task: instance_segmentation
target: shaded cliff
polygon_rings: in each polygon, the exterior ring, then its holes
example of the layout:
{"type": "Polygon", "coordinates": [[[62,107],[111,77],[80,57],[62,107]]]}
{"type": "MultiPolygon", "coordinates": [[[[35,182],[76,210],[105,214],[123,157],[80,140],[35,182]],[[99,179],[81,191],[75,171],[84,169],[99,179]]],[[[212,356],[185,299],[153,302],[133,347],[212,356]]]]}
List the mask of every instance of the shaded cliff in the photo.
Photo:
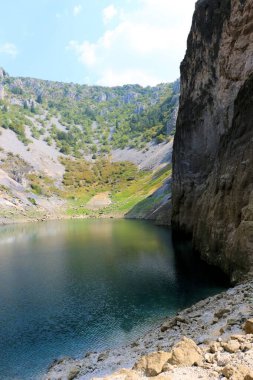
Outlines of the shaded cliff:
{"type": "Polygon", "coordinates": [[[174,143],[173,166],[173,203],[172,220],[174,231],[190,233],[195,247],[206,261],[219,266],[235,280],[253,265],[253,11],[252,0],[199,0],[196,5],[191,31],[189,36],[186,55],[181,65],[181,94],[177,129],[174,143]]]}

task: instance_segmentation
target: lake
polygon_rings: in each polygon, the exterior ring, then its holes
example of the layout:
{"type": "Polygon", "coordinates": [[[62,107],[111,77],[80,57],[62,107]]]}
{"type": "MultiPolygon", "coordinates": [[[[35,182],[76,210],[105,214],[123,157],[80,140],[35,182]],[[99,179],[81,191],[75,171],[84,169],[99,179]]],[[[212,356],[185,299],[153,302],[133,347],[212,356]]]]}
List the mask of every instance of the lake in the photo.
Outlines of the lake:
{"type": "Polygon", "coordinates": [[[179,310],[205,297],[223,290],[226,285],[221,276],[193,256],[190,245],[182,240],[175,248],[172,242],[170,229],[162,227],[158,227],[149,222],[125,220],[69,220],[0,227],[0,379],[24,380],[40,378],[54,358],[65,356],[79,356],[88,351],[96,351],[129,343],[159,323],[164,317],[175,314],[179,310]]]}

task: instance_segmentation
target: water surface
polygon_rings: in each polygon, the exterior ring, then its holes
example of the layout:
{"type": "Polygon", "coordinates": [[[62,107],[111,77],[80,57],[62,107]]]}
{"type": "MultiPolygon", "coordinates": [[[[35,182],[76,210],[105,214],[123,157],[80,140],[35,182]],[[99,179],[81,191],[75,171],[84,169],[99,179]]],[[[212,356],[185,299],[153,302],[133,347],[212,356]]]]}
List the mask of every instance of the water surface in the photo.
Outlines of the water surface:
{"type": "Polygon", "coordinates": [[[183,241],[176,254],[172,244],[170,230],[146,222],[121,220],[77,220],[69,221],[39,223],[31,225],[9,226],[0,228],[0,379],[38,379],[53,359],[64,355],[79,356],[90,350],[100,350],[128,343],[154,326],[165,316],[172,315],[182,308],[206,296],[216,293],[224,288],[224,283],[207,267],[192,257],[190,247],[183,241]]]}

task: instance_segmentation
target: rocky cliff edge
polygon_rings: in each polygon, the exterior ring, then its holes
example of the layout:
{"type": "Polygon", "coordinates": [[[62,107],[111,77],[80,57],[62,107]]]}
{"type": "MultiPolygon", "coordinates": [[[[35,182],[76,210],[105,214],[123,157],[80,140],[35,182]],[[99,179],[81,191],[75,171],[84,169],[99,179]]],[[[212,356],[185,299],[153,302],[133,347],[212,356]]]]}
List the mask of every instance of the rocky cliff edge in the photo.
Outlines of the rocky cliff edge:
{"type": "Polygon", "coordinates": [[[252,268],[253,260],[253,7],[252,0],[199,0],[196,4],[191,31],[188,38],[186,55],[181,65],[181,96],[176,135],[174,140],[173,173],[173,209],[172,220],[174,231],[180,233],[184,232],[191,235],[195,247],[208,262],[219,266],[230,275],[232,280],[236,280],[245,272],[252,268]]]}

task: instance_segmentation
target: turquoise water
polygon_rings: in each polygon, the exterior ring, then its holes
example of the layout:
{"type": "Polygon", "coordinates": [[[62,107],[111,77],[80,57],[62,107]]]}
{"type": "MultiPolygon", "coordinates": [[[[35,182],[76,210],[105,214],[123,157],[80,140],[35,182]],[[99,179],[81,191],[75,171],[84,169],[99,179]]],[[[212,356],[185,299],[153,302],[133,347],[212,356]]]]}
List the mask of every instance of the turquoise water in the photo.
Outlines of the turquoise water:
{"type": "Polygon", "coordinates": [[[53,359],[62,356],[79,356],[90,350],[100,350],[125,344],[141,335],[166,316],[174,314],[180,309],[204,297],[218,292],[225,286],[220,277],[192,256],[190,247],[184,241],[175,249],[172,243],[170,230],[146,222],[123,220],[77,220],[73,221],[62,221],[2,227],[0,233],[0,379],[38,379],[53,359]]]}

